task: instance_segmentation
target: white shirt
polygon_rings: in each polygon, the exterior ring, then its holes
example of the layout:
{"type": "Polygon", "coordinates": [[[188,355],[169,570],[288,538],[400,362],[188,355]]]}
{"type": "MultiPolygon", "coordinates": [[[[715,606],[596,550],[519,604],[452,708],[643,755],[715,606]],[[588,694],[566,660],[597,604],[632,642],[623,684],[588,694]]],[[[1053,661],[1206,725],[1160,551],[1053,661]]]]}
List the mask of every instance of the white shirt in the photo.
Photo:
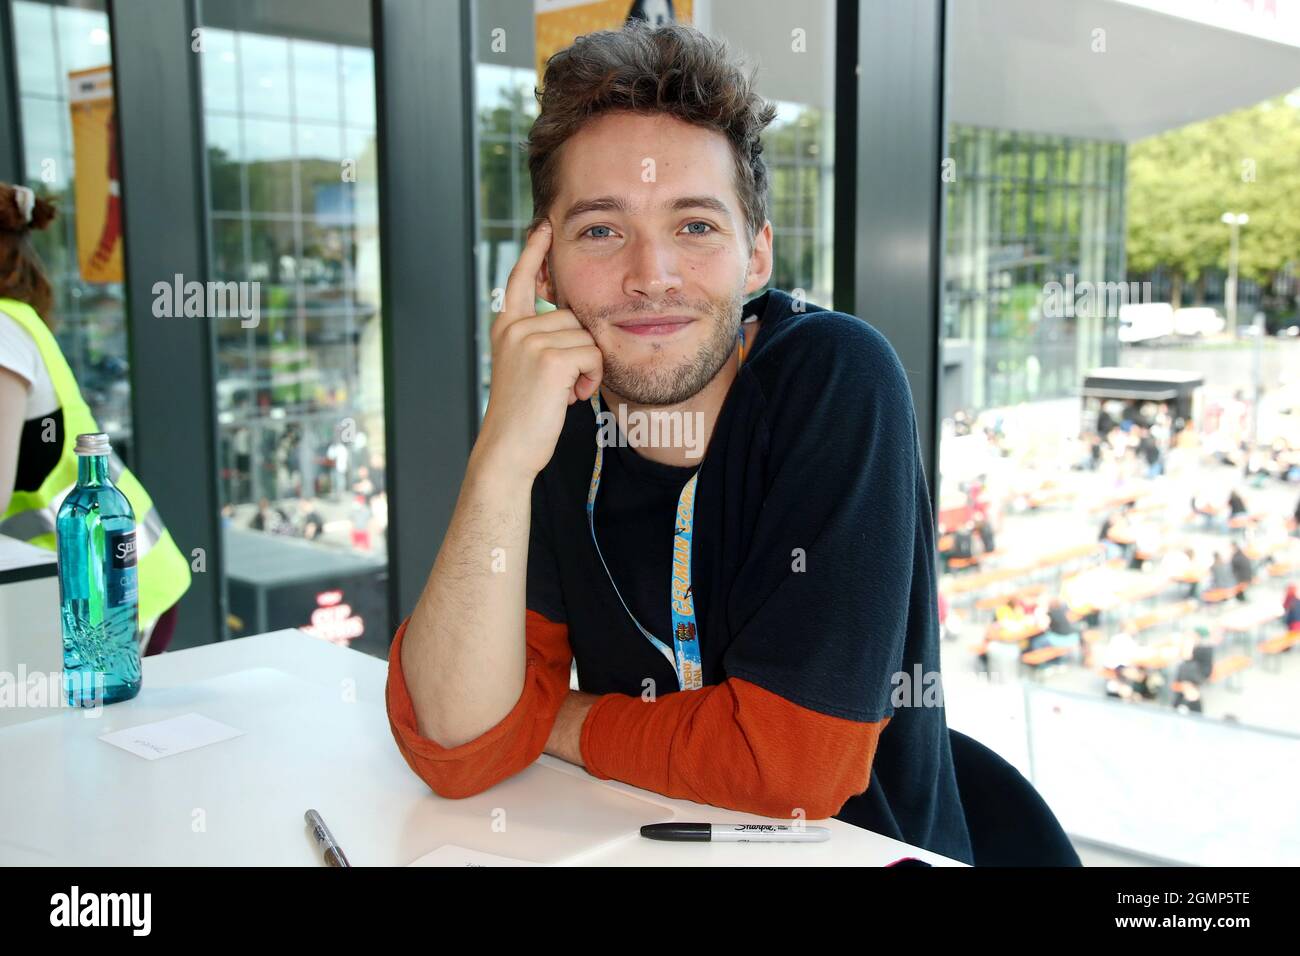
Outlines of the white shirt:
{"type": "Polygon", "coordinates": [[[60,407],[51,378],[34,339],[18,322],[5,312],[0,311],[0,366],[17,374],[29,383],[27,399],[23,417],[24,421],[40,418],[53,413],[60,407]]]}

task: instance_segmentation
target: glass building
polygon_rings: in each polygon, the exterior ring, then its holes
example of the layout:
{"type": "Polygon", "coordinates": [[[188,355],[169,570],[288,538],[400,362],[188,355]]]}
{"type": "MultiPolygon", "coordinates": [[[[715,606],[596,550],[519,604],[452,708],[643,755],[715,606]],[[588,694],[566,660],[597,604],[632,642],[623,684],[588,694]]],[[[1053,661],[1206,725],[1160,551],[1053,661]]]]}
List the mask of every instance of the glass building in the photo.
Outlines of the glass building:
{"type": "Polygon", "coordinates": [[[1115,363],[1118,317],[1103,310],[1044,309],[1044,289],[1048,284],[1124,282],[1124,144],[953,124],[949,129],[947,158],[953,162],[946,194],[945,276],[943,302],[944,357],[943,410],[947,416],[961,409],[997,407],[1076,394],[1086,369],[1115,363]]]}

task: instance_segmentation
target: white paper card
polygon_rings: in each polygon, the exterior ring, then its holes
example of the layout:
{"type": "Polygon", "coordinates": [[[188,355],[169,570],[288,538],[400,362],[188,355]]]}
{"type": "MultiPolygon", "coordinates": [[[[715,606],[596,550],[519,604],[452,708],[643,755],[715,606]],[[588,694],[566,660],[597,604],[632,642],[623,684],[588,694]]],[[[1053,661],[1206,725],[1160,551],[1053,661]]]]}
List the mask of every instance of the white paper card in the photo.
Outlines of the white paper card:
{"type": "Polygon", "coordinates": [[[517,867],[538,866],[542,864],[507,857],[449,844],[445,844],[419,858],[408,865],[414,867],[462,867],[466,866],[479,867],[517,867]]]}
{"type": "Polygon", "coordinates": [[[244,735],[243,731],[196,713],[190,713],[171,718],[101,735],[99,739],[146,759],[154,760],[244,735]]]}

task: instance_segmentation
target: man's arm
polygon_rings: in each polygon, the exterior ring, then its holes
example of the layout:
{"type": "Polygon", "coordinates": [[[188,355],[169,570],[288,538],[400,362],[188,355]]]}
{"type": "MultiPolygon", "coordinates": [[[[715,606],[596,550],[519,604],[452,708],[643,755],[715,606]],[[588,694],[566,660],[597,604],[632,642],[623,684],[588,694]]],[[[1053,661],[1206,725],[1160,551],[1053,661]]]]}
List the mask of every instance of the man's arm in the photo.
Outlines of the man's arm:
{"type": "Polygon", "coordinates": [[[530,765],[542,751],[552,724],[569,688],[571,655],[567,639],[567,626],[530,609],[525,618],[526,665],[523,689],[513,708],[501,721],[473,740],[449,749],[422,735],[417,728],[414,705],[402,671],[401,652],[409,623],[409,619],[398,629],[390,655],[386,702],[391,728],[400,753],[415,773],[438,795],[453,798],[477,794],[530,765]]]}
{"type": "Polygon", "coordinates": [[[410,619],[401,649],[401,665],[413,700],[420,734],[449,749],[474,739],[498,723],[513,708],[523,689],[525,662],[524,628],[527,552],[531,506],[531,484],[476,453],[471,458],[452,519],[423,592],[410,619]]]}
{"type": "Polygon", "coordinates": [[[878,739],[890,718],[871,723],[832,718],[803,708],[743,680],[731,679],[694,691],[674,693],[652,700],[620,694],[593,695],[571,690],[560,707],[545,752],[585,768],[598,779],[616,779],[668,796],[776,818],[823,819],[834,815],[849,798],[867,789],[878,739]]]}
{"type": "Polygon", "coordinates": [[[493,373],[488,406],[453,516],[425,588],[410,619],[399,660],[412,697],[420,734],[439,745],[453,747],[472,741],[497,724],[514,708],[524,687],[527,553],[533,483],[553,455],[570,406],[589,397],[599,385],[603,359],[592,338],[570,310],[558,309],[542,315],[534,315],[540,270],[552,240],[548,222],[532,232],[508,279],[502,311],[491,327],[493,373]]]}
{"type": "Polygon", "coordinates": [[[545,748],[546,753],[576,765],[585,767],[580,744],[583,725],[590,709],[599,699],[598,695],[570,690],[561,704],[545,748]]]}

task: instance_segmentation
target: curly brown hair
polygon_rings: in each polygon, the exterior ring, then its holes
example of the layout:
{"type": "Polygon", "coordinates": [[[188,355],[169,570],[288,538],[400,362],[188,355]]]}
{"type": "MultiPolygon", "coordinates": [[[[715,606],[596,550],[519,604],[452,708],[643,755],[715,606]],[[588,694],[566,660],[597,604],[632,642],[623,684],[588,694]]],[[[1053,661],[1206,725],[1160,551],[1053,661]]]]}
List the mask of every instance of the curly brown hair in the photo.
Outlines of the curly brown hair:
{"type": "Polygon", "coordinates": [[[735,187],[744,211],[750,247],[768,217],[769,175],[762,154],[761,132],[775,119],[776,108],[755,93],[753,71],[747,77],[723,41],[712,38],[689,26],[673,23],[653,27],[635,18],[618,30],[597,31],[580,37],[548,60],[541,90],[535,90],[541,109],[526,141],[534,207],[533,227],[546,217],[558,191],[558,169],[564,143],[597,115],[616,111],[667,115],[726,135],[735,159],[735,187]]]}
{"type": "Polygon", "coordinates": [[[30,231],[45,229],[56,215],[56,208],[48,199],[36,197],[29,222],[19,209],[14,186],[0,182],[0,297],[11,298],[28,304],[49,324],[52,318],[53,290],[40,257],[30,242],[30,231]]]}

